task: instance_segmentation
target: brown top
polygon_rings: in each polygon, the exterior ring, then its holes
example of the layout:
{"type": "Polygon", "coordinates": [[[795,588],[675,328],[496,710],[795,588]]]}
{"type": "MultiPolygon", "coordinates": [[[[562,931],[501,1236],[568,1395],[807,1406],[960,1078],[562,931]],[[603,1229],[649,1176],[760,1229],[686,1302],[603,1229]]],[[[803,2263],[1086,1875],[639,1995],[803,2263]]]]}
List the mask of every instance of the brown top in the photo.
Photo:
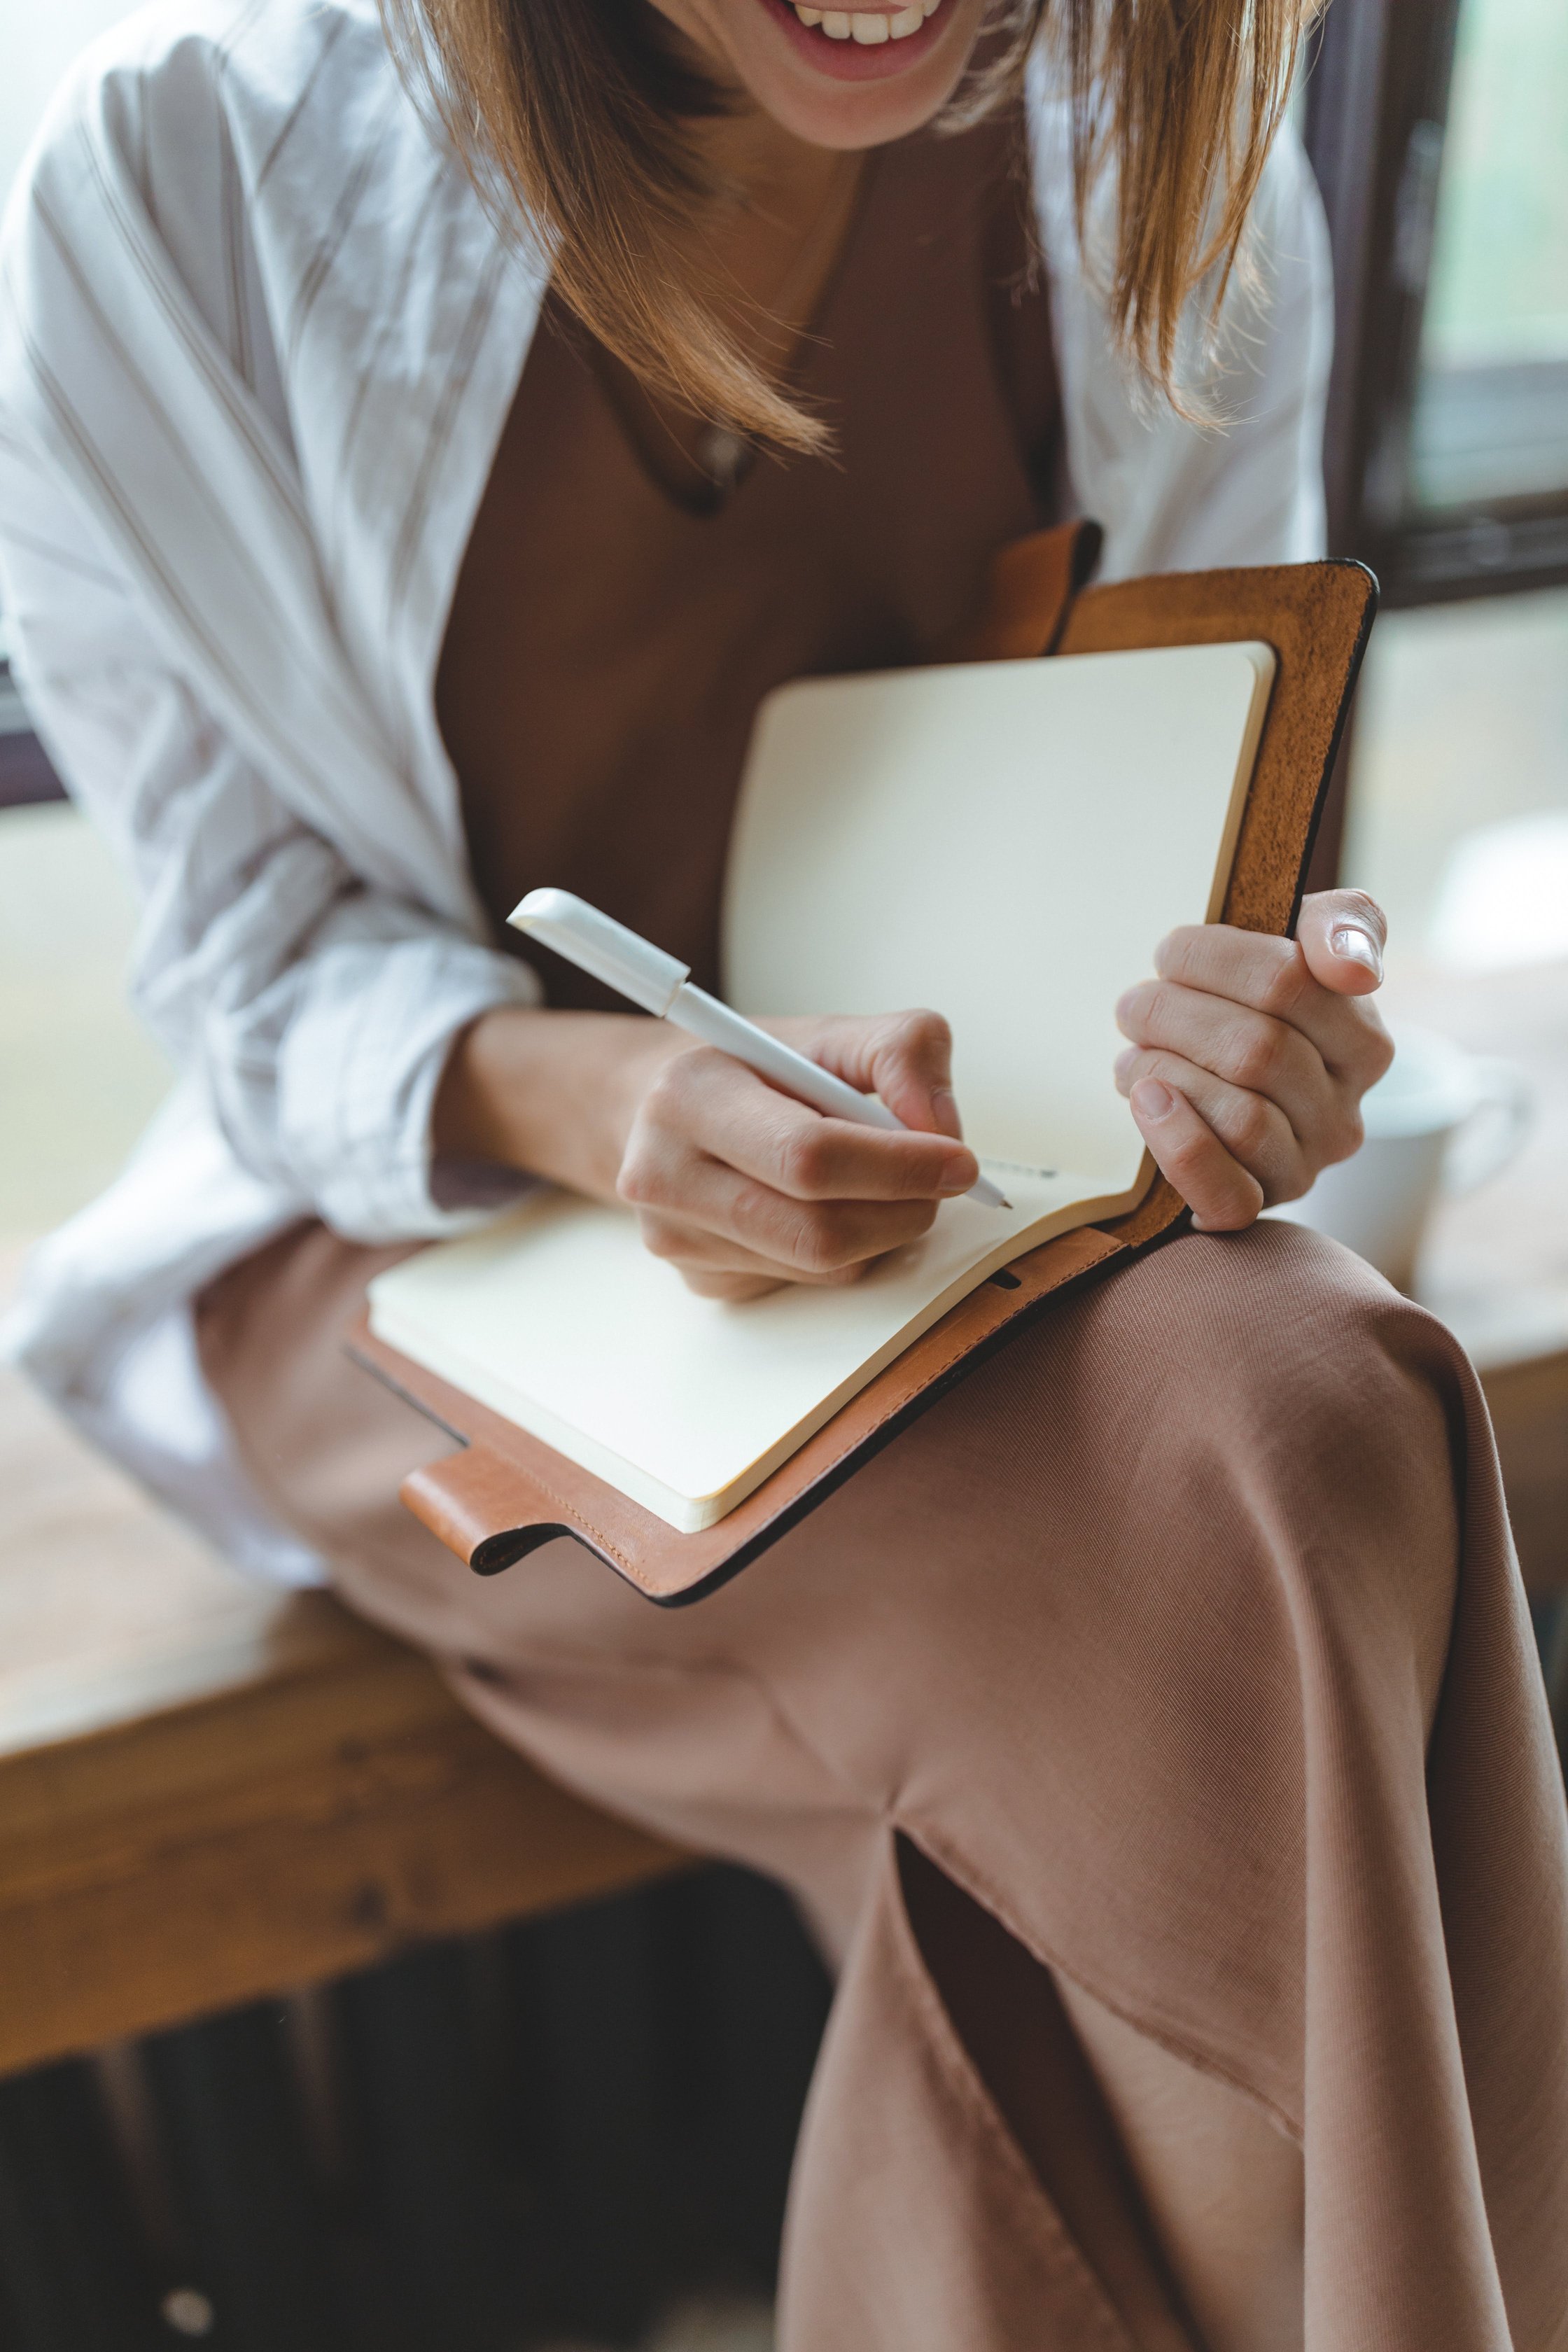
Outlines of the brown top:
{"type": "MultiPolygon", "coordinates": [[[[727,494],[694,501],[649,465],[658,430],[630,433],[595,355],[552,305],[534,341],[464,559],[437,679],[437,714],[458,777],[475,881],[506,945],[524,951],[503,919],[525,890],[548,884],[575,890],[690,963],[700,983],[717,984],[719,902],[731,812],[752,719],[764,693],[793,677],[900,666],[930,654],[970,611],[995,549],[1051,520],[1058,429],[1046,296],[1029,278],[1016,156],[1019,125],[1002,120],[953,138],[923,133],[877,154],[796,380],[836,428],[835,458],[759,457],[727,494]]],[[[552,1003],[603,1007],[622,1001],[531,945],[552,1003]]]]}

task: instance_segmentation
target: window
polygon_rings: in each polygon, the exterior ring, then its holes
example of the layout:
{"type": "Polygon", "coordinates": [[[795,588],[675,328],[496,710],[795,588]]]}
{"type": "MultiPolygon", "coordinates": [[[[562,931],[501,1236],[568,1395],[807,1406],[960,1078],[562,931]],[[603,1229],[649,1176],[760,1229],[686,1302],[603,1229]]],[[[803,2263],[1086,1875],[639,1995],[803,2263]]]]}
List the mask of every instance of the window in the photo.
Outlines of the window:
{"type": "MultiPolygon", "coordinates": [[[[47,7],[11,11],[4,35],[4,72],[0,74],[0,208],[4,205],[50,97],[75,58],[96,37],[129,12],[123,0],[50,0],[47,7]]],[[[24,709],[10,679],[2,622],[0,618],[0,809],[59,797],[59,787],[38,744],[30,732],[24,709]]]]}
{"type": "Polygon", "coordinates": [[[1335,254],[1337,348],[1328,457],[1332,537],[1337,549],[1372,562],[1391,605],[1568,582],[1568,9],[1552,0],[1334,0],[1317,34],[1305,94],[1306,135],[1328,210],[1335,254]]]}
{"type": "MultiPolygon", "coordinates": [[[[1405,500],[1415,515],[1483,509],[1501,501],[1568,496],[1568,12],[1559,0],[1464,0],[1459,18],[1447,132],[1444,141],[1419,358],[1405,500]]],[[[1479,537],[1476,553],[1486,562],[1486,541],[1479,537]]]]}

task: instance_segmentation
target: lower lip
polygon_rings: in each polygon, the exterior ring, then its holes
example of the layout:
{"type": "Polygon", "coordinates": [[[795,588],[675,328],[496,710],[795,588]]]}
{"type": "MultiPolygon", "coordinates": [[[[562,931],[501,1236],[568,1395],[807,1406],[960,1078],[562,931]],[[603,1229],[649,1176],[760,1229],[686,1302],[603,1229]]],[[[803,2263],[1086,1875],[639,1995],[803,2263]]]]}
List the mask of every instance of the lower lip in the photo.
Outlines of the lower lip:
{"type": "Polygon", "coordinates": [[[863,45],[851,39],[833,40],[819,28],[804,26],[786,0],[761,0],[761,4],[780,26],[796,51],[812,68],[826,77],[846,82],[863,82],[886,79],[917,63],[929,54],[944,29],[946,16],[955,0],[943,0],[934,15],[927,18],[921,30],[901,40],[863,45]]]}

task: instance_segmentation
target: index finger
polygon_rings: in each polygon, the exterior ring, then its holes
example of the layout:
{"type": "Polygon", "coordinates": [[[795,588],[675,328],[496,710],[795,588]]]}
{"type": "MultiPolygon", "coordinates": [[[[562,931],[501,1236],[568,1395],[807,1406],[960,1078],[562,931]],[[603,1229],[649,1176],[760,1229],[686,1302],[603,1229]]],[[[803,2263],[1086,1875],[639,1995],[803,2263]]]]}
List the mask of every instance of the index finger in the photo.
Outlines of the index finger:
{"type": "Polygon", "coordinates": [[[1352,995],[1331,991],[1317,977],[1300,941],[1222,925],[1184,926],[1166,936],[1155,951],[1155,967],[1160,978],[1255,1010],[1286,1023],[1309,1039],[1331,1070],[1359,1064],[1384,1034],[1376,1010],[1355,1002],[1352,995]]]}
{"type": "Polygon", "coordinates": [[[823,1016],[812,1022],[773,1024],[782,1028],[804,1052],[857,1089],[876,1094],[909,1128],[960,1138],[961,1129],[952,1076],[952,1036],[947,1021],[932,1010],[919,1008],[871,1016],[823,1016]]]}
{"type": "Polygon", "coordinates": [[[775,1089],[738,1062],[716,1052],[690,1056],[688,1133],[698,1149],[749,1177],[796,1200],[907,1200],[951,1197],[967,1191],[976,1180],[979,1163],[963,1145],[941,1133],[866,1128],[819,1113],[775,1089]]]}

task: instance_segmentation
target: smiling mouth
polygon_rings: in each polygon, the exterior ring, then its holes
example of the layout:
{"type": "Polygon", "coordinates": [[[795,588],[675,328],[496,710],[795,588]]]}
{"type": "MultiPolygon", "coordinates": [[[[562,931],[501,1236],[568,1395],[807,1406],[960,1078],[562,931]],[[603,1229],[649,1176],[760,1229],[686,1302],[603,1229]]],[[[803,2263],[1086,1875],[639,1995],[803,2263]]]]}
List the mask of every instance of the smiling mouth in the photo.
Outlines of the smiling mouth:
{"type": "Polygon", "coordinates": [[[816,30],[831,41],[850,41],[868,47],[907,39],[921,32],[926,22],[942,4],[942,0],[912,0],[895,13],[842,12],[794,5],[790,11],[804,27],[816,30]]]}

